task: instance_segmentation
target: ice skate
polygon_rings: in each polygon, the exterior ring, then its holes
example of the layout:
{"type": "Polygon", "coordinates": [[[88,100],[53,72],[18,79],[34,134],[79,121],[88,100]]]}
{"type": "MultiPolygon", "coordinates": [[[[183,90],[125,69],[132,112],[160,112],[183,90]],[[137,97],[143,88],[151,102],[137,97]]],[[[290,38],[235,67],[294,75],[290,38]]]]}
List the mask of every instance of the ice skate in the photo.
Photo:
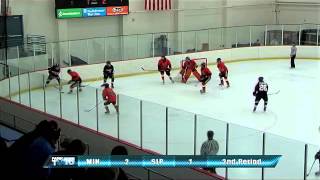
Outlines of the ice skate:
{"type": "Polygon", "coordinates": [[[230,86],[230,84],[227,80],[227,88],[231,87],[230,86]]]}
{"type": "Polygon", "coordinates": [[[110,114],[110,111],[108,107],[106,107],[105,115],[106,114],[110,114]]]}

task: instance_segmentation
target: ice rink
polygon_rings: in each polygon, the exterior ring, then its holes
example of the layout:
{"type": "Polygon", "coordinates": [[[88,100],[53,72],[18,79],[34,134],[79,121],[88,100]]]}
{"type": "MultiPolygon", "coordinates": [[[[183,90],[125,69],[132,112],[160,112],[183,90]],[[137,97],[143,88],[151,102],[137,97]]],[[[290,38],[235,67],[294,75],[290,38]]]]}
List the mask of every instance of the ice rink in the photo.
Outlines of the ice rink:
{"type": "MultiPolygon", "coordinates": [[[[140,146],[140,100],[142,100],[142,147],[164,154],[165,150],[165,111],[168,106],[168,154],[194,154],[194,113],[198,114],[196,134],[197,154],[199,154],[201,144],[206,138],[206,131],[210,129],[215,130],[215,137],[220,145],[219,154],[225,154],[225,142],[226,122],[230,123],[229,154],[261,154],[262,140],[262,131],[267,133],[266,138],[266,154],[286,154],[280,161],[276,169],[266,169],[265,179],[279,178],[294,179],[303,179],[303,163],[304,143],[318,145],[320,138],[319,127],[320,113],[318,109],[320,88],[319,87],[320,74],[319,61],[305,60],[297,60],[295,69],[289,69],[289,60],[273,60],[269,61],[251,61],[226,64],[229,70],[230,88],[219,88],[218,71],[216,66],[210,66],[213,76],[207,87],[207,94],[200,94],[200,84],[191,81],[185,85],[179,82],[172,84],[167,78],[164,86],[158,73],[149,74],[115,79],[115,91],[120,94],[120,111],[119,120],[120,138],[140,146]],[[269,94],[281,90],[278,94],[270,95],[267,112],[261,111],[264,103],[260,102],[256,114],[252,112],[254,100],[253,89],[259,76],[263,76],[269,85],[269,94]]],[[[79,124],[95,129],[99,127],[99,131],[117,137],[117,116],[112,106],[110,115],[104,114],[103,102],[99,105],[98,120],[97,125],[96,110],[85,112],[96,104],[96,88],[99,88],[99,101],[101,101],[101,81],[97,82],[84,82],[89,85],[79,93],[79,124]]],[[[31,91],[31,106],[44,111],[44,100],[46,104],[46,112],[60,116],[60,94],[56,88],[46,88],[45,94],[42,89],[31,91]]],[[[77,102],[77,93],[67,94],[69,87],[65,86],[61,95],[62,103],[62,118],[78,123],[77,102]]],[[[261,169],[229,169],[230,177],[253,179],[261,177],[261,169]]],[[[23,104],[29,105],[29,92],[21,94],[21,100],[23,104]]],[[[311,165],[316,147],[310,149],[308,160],[308,170],[311,165]]],[[[218,169],[219,175],[224,175],[224,169],[218,169]]],[[[12,98],[17,101],[20,97],[16,96],[12,98]]],[[[178,72],[172,72],[174,77],[178,72]]],[[[312,173],[311,179],[315,179],[312,173]]]]}

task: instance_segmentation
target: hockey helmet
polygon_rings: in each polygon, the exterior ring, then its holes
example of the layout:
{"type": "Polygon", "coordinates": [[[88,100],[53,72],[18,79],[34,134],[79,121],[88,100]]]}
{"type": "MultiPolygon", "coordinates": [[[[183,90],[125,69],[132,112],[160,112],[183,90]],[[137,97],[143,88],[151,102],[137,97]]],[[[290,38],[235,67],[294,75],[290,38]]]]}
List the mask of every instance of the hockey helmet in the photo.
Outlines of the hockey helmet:
{"type": "Polygon", "coordinates": [[[190,57],[187,56],[185,59],[187,60],[191,60],[190,57]]]}
{"type": "Polygon", "coordinates": [[[260,82],[263,82],[264,78],[262,76],[258,78],[259,83],[260,82]]]}
{"type": "Polygon", "coordinates": [[[72,72],[72,70],[70,69],[68,69],[67,72],[68,73],[72,72]]]}
{"type": "Polygon", "coordinates": [[[206,67],[206,63],[204,62],[202,62],[201,65],[202,67],[206,67]]]}
{"type": "Polygon", "coordinates": [[[111,61],[107,61],[106,64],[111,64],[111,61]]]}
{"type": "Polygon", "coordinates": [[[221,58],[217,58],[217,62],[221,61],[221,58]]]}
{"type": "Polygon", "coordinates": [[[105,83],[100,86],[102,87],[109,88],[109,84],[107,83],[105,83]]]}

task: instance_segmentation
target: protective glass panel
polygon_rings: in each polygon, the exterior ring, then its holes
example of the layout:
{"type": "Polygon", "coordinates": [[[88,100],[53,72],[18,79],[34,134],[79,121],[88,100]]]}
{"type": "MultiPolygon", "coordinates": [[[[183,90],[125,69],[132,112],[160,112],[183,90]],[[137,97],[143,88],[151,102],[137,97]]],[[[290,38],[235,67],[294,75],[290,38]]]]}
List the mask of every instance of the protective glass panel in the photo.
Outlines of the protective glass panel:
{"type": "Polygon", "coordinates": [[[143,148],[152,150],[161,154],[165,154],[166,138],[166,107],[161,105],[149,102],[143,101],[142,104],[142,128],[143,148]]]}
{"type": "Polygon", "coordinates": [[[138,45],[137,43],[138,54],[137,58],[141,58],[152,57],[153,55],[153,44],[152,46],[153,39],[152,41],[153,35],[151,34],[146,34],[144,35],[138,35],[138,45]]]}
{"type": "Polygon", "coordinates": [[[170,55],[181,54],[182,52],[182,33],[180,32],[176,32],[178,33],[168,33],[168,39],[169,53],[170,55]]]}
{"type": "Polygon", "coordinates": [[[127,96],[121,94],[120,96],[119,94],[119,119],[120,139],[127,141],[136,145],[140,145],[140,130],[141,132],[140,125],[140,100],[127,96]]]}
{"type": "Polygon", "coordinates": [[[266,30],[265,26],[251,26],[251,46],[264,46],[265,44],[265,28],[266,30]]]}
{"type": "Polygon", "coordinates": [[[273,46],[277,46],[282,45],[282,25],[268,25],[267,28],[268,32],[267,30],[267,45],[273,46]]]}
{"type": "MultiPolygon", "coordinates": [[[[234,155],[262,155],[263,139],[263,133],[256,130],[251,129],[243,127],[236,125],[230,125],[229,128],[229,153],[227,154],[234,155]]],[[[228,176],[232,179],[260,179],[261,177],[262,170],[259,168],[229,168],[228,171],[228,176]]]]}
{"type": "Polygon", "coordinates": [[[196,51],[198,52],[205,51],[209,51],[209,30],[203,30],[201,31],[196,31],[196,51]]]}
{"type": "Polygon", "coordinates": [[[105,39],[103,38],[96,38],[92,39],[88,39],[88,49],[90,64],[92,64],[101,63],[106,61],[105,58],[105,39]]]}
{"type": "Polygon", "coordinates": [[[123,46],[124,60],[135,59],[137,58],[138,48],[137,50],[138,46],[138,42],[137,35],[130,35],[128,36],[123,36],[123,46]]]}
{"type": "Polygon", "coordinates": [[[266,135],[265,154],[268,155],[282,155],[282,156],[277,165],[276,168],[265,168],[265,180],[282,179],[289,179],[296,180],[304,178],[304,145],[303,143],[291,140],[275,135],[268,134],[266,135]]]}
{"type": "Polygon", "coordinates": [[[168,108],[168,155],[187,155],[194,154],[194,114],[184,111],[172,108],[168,108]]]}

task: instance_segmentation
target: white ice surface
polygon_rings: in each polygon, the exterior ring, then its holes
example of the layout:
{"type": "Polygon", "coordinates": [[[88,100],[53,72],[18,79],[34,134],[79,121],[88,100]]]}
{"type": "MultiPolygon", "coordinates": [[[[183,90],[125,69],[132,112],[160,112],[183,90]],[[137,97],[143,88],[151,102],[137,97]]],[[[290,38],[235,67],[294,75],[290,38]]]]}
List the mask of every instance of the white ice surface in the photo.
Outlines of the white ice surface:
{"type": "MultiPolygon", "coordinates": [[[[115,79],[115,91],[124,96],[120,96],[120,138],[140,146],[140,104],[139,99],[143,100],[142,107],[143,147],[165,154],[165,106],[169,107],[168,136],[168,154],[193,154],[194,130],[194,113],[199,114],[197,122],[196,147],[198,155],[201,144],[206,138],[206,132],[209,128],[215,131],[215,136],[220,144],[219,154],[225,154],[225,142],[226,122],[230,123],[229,154],[262,154],[262,131],[266,132],[266,154],[284,154],[276,169],[266,169],[266,179],[278,178],[303,179],[303,163],[304,143],[318,145],[320,140],[319,125],[319,78],[320,70],[318,61],[300,60],[296,63],[296,69],[289,69],[289,61],[281,61],[261,61],[243,62],[227,64],[229,71],[230,88],[222,88],[218,86],[218,72],[215,66],[209,66],[213,73],[212,78],[208,85],[206,94],[199,94],[200,85],[194,82],[186,84],[176,83],[172,84],[166,78],[166,84],[162,85],[159,73],[115,79]],[[269,93],[281,90],[279,94],[269,96],[269,102],[267,112],[262,111],[262,100],[256,113],[252,113],[254,98],[252,92],[259,76],[263,76],[269,85],[269,93]]],[[[90,82],[79,95],[80,124],[95,129],[97,126],[96,113],[95,109],[89,113],[84,111],[95,105],[96,99],[95,88],[99,88],[98,97],[101,102],[101,82],[90,82]]],[[[103,104],[99,104],[99,131],[117,137],[117,118],[113,107],[109,107],[113,112],[109,115],[104,114],[103,104]]],[[[62,93],[62,117],[74,122],[78,122],[76,93],[70,94],[62,93]]],[[[59,105],[59,94],[55,88],[46,88],[46,112],[60,116],[59,105]]],[[[230,177],[236,178],[256,179],[261,177],[261,169],[229,169],[230,177]]],[[[31,92],[31,106],[43,110],[43,90],[39,89],[31,92]]],[[[316,146],[309,146],[308,167],[309,169],[313,161],[313,155],[318,150],[316,146]]],[[[29,106],[29,93],[25,93],[21,95],[21,102],[29,106]]],[[[315,166],[309,179],[313,179],[316,168],[315,166]]],[[[224,175],[224,169],[218,169],[219,174],[224,175]]],[[[68,87],[64,87],[64,91],[68,91],[68,87]]],[[[174,77],[178,72],[173,72],[174,77]]],[[[13,98],[18,100],[18,95],[13,98]]]]}

